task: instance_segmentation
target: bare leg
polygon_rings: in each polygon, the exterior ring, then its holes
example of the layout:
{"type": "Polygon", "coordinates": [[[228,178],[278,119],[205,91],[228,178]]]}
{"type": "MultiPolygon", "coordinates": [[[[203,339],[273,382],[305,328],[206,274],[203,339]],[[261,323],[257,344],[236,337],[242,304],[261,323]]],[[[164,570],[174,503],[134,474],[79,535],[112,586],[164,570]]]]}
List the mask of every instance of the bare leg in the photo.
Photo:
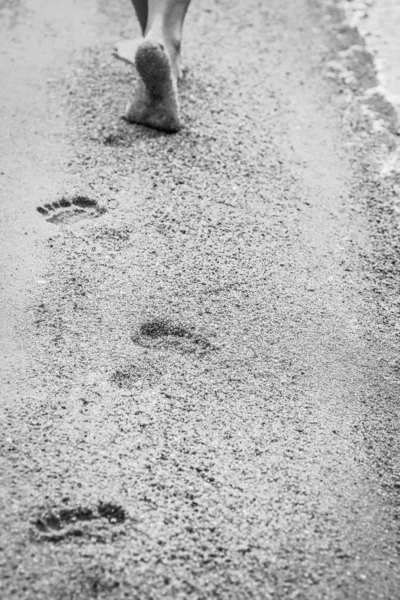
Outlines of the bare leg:
{"type": "MultiPolygon", "coordinates": [[[[140,43],[140,40],[132,39],[124,39],[117,42],[115,48],[115,55],[119,58],[131,64],[135,64],[135,58],[138,47],[140,43]]],[[[132,0],[136,15],[142,31],[142,35],[144,36],[146,31],[148,16],[148,0],[132,0]]]]}
{"type": "Polygon", "coordinates": [[[144,0],[132,0],[141,26],[144,31],[144,38],[136,50],[135,59],[135,64],[140,76],[140,81],[133,102],[128,106],[126,116],[127,120],[146,125],[169,132],[179,131],[180,127],[177,87],[178,79],[180,75],[180,51],[183,23],[190,0],[147,0],[147,21],[145,26],[145,19],[144,0]]]}

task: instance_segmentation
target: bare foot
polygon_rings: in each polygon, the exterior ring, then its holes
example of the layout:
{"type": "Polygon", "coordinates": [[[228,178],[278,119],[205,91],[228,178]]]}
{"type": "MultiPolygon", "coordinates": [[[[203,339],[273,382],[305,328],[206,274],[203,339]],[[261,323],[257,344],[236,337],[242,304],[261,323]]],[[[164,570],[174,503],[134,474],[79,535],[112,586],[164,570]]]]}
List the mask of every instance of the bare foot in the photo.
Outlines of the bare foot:
{"type": "Polygon", "coordinates": [[[138,40],[124,39],[126,40],[121,40],[116,43],[114,50],[114,55],[118,58],[132,64],[135,64],[135,58],[138,47],[142,40],[138,40]]]}
{"type": "Polygon", "coordinates": [[[177,90],[177,69],[173,69],[170,58],[163,44],[156,41],[145,39],[138,46],[135,56],[135,64],[141,80],[136,91],[133,102],[128,105],[125,117],[128,121],[146,125],[170,133],[179,131],[180,127],[179,110],[177,90]]]}

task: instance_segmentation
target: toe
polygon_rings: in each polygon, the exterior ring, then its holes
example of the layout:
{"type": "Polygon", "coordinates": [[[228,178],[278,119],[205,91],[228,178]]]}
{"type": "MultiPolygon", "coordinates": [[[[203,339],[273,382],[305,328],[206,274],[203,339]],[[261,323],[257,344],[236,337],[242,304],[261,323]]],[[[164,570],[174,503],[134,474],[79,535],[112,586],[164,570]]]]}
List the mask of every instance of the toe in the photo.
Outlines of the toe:
{"type": "Polygon", "coordinates": [[[118,58],[122,60],[131,64],[135,64],[135,58],[137,50],[140,44],[140,40],[121,40],[116,43],[114,50],[114,55],[118,58]]]}

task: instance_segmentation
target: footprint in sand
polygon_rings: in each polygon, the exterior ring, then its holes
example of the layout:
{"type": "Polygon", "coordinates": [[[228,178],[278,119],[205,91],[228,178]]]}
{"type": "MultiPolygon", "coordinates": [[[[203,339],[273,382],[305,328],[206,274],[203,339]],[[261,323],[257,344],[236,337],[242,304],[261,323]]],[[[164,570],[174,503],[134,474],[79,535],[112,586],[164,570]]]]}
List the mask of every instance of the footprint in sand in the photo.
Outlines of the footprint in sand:
{"type": "Polygon", "coordinates": [[[142,346],[154,348],[174,349],[185,354],[194,354],[203,355],[211,351],[216,350],[216,346],[204,337],[193,332],[178,324],[174,324],[168,321],[155,319],[155,320],[145,322],[140,327],[138,332],[132,335],[132,340],[136,343],[142,346]]]}
{"type": "Polygon", "coordinates": [[[106,209],[99,206],[96,200],[91,199],[85,196],[79,195],[69,199],[63,198],[52,203],[48,203],[41,206],[37,207],[37,211],[46,218],[48,222],[59,225],[64,224],[69,224],[74,223],[86,218],[94,218],[98,217],[106,212],[106,209]]]}
{"type": "Polygon", "coordinates": [[[90,524],[102,520],[113,526],[123,524],[127,518],[127,512],[120,506],[110,502],[103,502],[99,501],[96,507],[92,507],[78,506],[74,508],[70,508],[63,506],[49,510],[37,516],[33,523],[40,541],[56,542],[60,542],[69,538],[91,537],[95,532],[93,526],[89,527],[90,524]]]}

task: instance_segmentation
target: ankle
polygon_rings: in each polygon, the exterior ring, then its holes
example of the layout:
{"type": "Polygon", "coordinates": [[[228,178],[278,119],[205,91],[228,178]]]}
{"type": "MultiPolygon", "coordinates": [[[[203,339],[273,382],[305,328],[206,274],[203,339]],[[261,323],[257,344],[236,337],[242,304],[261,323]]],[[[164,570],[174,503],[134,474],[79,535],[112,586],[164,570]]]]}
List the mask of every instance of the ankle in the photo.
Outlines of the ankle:
{"type": "Polygon", "coordinates": [[[168,57],[170,62],[172,74],[176,83],[180,77],[180,50],[181,44],[180,40],[175,38],[168,33],[166,35],[164,32],[160,33],[154,29],[150,29],[146,34],[144,39],[152,43],[159,44],[162,48],[168,57]]]}

